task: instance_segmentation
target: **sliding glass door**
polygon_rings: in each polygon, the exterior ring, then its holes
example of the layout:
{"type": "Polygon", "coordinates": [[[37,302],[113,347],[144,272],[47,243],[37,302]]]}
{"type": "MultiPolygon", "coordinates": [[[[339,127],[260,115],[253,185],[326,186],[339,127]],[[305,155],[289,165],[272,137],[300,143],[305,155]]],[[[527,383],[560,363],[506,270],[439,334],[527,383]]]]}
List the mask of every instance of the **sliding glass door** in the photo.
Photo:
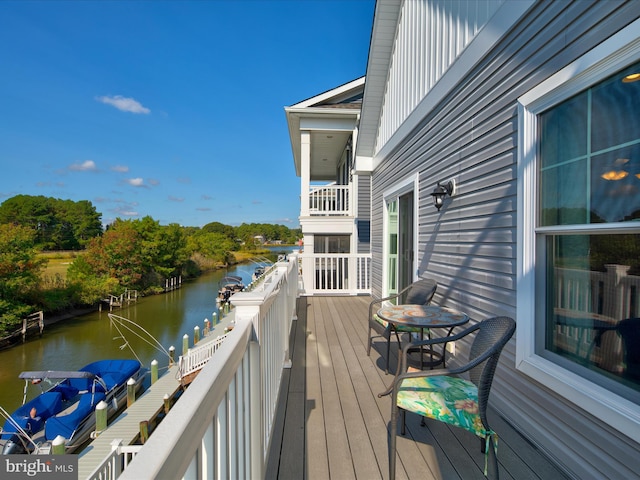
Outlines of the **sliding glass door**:
{"type": "Polygon", "coordinates": [[[386,198],[386,217],[385,252],[386,263],[385,268],[385,291],[388,296],[400,291],[413,282],[414,260],[414,220],[414,191],[410,190],[386,198]]]}

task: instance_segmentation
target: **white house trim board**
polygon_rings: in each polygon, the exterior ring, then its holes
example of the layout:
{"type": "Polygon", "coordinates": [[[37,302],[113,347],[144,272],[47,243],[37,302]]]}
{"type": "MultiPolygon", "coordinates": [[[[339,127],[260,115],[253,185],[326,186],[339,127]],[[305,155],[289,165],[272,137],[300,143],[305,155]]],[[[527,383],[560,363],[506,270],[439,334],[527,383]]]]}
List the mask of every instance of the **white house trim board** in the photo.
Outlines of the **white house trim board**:
{"type": "MultiPolygon", "coordinates": [[[[535,219],[538,191],[536,178],[537,146],[537,118],[538,114],[584,89],[606,78],[617,71],[640,59],[640,20],[637,20],[561,70],[519,98],[518,117],[518,202],[517,301],[518,319],[516,341],[516,368],[634,440],[640,442],[640,406],[633,403],[537,354],[536,349],[536,307],[535,303],[536,283],[535,269],[546,262],[541,253],[536,251],[536,224],[535,219]]],[[[633,222],[612,226],[619,230],[630,231],[638,226],[633,222]]]]}
{"type": "Polygon", "coordinates": [[[337,216],[333,217],[319,216],[317,217],[300,217],[299,220],[304,234],[340,235],[347,234],[354,235],[355,225],[354,217],[341,217],[337,216]]]}
{"type": "Polygon", "coordinates": [[[362,86],[365,82],[365,78],[364,76],[344,84],[338,87],[334,88],[305,100],[289,107],[289,109],[304,109],[319,104],[327,102],[327,101],[349,93],[350,91],[362,86]]]}
{"type": "Polygon", "coordinates": [[[373,29],[371,38],[363,103],[366,107],[366,114],[361,117],[359,128],[361,138],[357,146],[357,154],[363,158],[372,157],[374,153],[373,149],[375,144],[387,81],[398,21],[403,0],[376,0],[373,29]]]}
{"type": "Polygon", "coordinates": [[[342,131],[351,132],[355,127],[357,110],[352,111],[351,117],[345,117],[345,116],[329,118],[326,115],[326,110],[324,110],[326,116],[320,117],[308,117],[306,116],[300,119],[300,129],[307,131],[342,131]]]}

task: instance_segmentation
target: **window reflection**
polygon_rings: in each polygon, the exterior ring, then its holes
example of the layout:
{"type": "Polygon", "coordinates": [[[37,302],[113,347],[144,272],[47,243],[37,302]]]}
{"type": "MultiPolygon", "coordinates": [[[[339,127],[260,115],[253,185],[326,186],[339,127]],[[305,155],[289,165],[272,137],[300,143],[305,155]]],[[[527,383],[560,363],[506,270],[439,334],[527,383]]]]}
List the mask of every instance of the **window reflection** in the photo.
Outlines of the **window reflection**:
{"type": "Polygon", "coordinates": [[[640,392],[640,235],[553,235],[547,237],[547,283],[548,287],[545,344],[547,350],[563,357],[571,362],[608,377],[616,382],[640,392]]]}
{"type": "Polygon", "coordinates": [[[541,187],[539,226],[626,222],[640,219],[640,117],[637,112],[637,107],[640,103],[640,81],[624,81],[628,74],[640,71],[640,64],[635,64],[601,83],[574,96],[540,115],[540,179],[541,187]]]}

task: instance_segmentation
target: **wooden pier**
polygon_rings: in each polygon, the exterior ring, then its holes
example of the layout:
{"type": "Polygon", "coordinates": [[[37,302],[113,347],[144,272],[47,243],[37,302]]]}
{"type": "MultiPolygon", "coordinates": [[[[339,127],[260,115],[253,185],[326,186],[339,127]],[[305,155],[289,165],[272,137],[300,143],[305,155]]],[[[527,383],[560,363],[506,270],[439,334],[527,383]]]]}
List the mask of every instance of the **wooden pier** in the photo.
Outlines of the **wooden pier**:
{"type": "MultiPolygon", "coordinates": [[[[179,379],[178,362],[174,362],[169,368],[166,373],[154,383],[129,407],[119,416],[95,439],[79,454],[78,479],[87,479],[104,461],[111,454],[114,441],[119,441],[121,445],[126,446],[133,444],[137,440],[140,433],[140,423],[147,421],[154,424],[154,419],[164,410],[165,394],[172,400],[184,386],[179,379]]],[[[216,341],[229,327],[236,315],[231,314],[225,317],[212,327],[211,331],[195,345],[199,347],[216,341]]]]}
{"type": "Polygon", "coordinates": [[[126,290],[124,293],[118,296],[114,295],[109,295],[109,297],[101,300],[99,307],[99,310],[102,311],[102,305],[105,304],[109,306],[109,312],[115,307],[122,307],[125,303],[128,304],[133,302],[137,302],[138,296],[138,290],[126,290]]]}
{"type": "Polygon", "coordinates": [[[140,433],[140,422],[150,420],[159,414],[164,409],[164,398],[166,394],[172,399],[181,387],[180,382],[176,379],[177,365],[173,364],[168,371],[153,384],[104,431],[86,448],[79,454],[78,473],[78,479],[85,479],[95,470],[112,451],[112,441],[121,440],[123,445],[128,445],[134,442],[140,433]]]}

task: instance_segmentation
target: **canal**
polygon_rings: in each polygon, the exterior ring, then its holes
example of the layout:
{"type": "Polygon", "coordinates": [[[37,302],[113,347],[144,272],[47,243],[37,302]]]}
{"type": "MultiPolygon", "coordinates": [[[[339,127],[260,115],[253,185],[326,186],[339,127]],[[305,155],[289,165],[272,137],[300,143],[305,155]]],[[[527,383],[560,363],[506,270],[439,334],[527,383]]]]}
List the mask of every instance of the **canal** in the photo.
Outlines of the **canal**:
{"type": "MultiPolygon", "coordinates": [[[[95,312],[59,322],[46,327],[42,337],[35,337],[20,345],[0,351],[0,405],[10,413],[21,405],[24,381],[17,378],[20,372],[30,370],[76,370],[93,361],[108,358],[134,358],[131,348],[148,369],[152,360],[157,359],[162,373],[168,365],[168,358],[150,343],[128,332],[124,332],[131,349],[127,346],[110,320],[107,308],[100,312],[95,312]]],[[[188,334],[192,347],[194,327],[199,326],[203,331],[205,318],[211,320],[214,312],[218,315],[215,299],[220,279],[227,274],[241,276],[245,284],[250,284],[255,264],[249,263],[235,266],[227,271],[210,272],[194,280],[183,283],[183,287],[164,294],[144,297],[126,307],[114,309],[112,313],[133,321],[145,329],[167,349],[174,345],[177,358],[182,352],[183,335],[188,334]]],[[[33,394],[36,389],[31,388],[33,394]]]]}

